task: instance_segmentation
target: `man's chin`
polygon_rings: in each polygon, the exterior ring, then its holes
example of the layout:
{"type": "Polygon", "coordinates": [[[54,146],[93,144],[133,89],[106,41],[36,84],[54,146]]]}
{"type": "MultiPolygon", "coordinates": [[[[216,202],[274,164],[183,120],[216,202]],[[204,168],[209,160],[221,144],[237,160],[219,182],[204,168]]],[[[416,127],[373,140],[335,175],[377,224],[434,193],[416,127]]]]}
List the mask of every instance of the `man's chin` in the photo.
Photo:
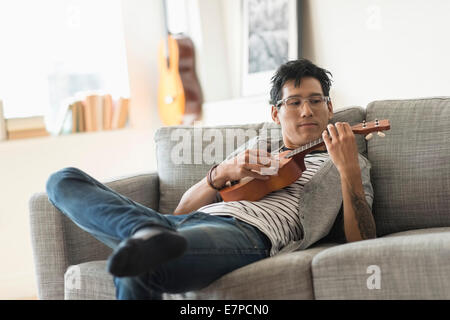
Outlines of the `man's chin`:
{"type": "Polygon", "coordinates": [[[294,143],[297,147],[298,148],[307,145],[307,144],[317,140],[322,137],[319,135],[315,134],[317,135],[309,135],[305,137],[300,140],[295,141],[294,143]]]}

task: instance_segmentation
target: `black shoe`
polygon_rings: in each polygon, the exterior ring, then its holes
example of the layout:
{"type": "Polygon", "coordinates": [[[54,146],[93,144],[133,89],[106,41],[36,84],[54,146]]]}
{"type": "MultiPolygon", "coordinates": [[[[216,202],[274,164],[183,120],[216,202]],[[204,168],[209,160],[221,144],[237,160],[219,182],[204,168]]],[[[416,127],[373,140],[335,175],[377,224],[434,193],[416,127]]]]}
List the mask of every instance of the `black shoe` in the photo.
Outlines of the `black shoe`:
{"type": "Polygon", "coordinates": [[[108,260],[108,271],[113,275],[119,277],[136,276],[145,272],[150,272],[163,263],[181,256],[187,248],[187,241],[183,236],[176,232],[167,230],[155,234],[149,237],[128,238],[120,243],[108,260]]]}

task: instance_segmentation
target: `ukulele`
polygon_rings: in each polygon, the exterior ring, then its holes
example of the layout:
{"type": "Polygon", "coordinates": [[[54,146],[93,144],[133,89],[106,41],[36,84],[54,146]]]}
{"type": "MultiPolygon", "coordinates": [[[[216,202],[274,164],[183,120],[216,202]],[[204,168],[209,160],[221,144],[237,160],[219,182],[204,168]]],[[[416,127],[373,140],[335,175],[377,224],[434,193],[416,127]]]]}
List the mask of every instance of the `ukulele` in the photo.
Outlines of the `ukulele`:
{"type": "Polygon", "coordinates": [[[159,51],[159,72],[160,76],[158,90],[158,109],[160,117],[164,125],[180,125],[178,124],[190,125],[201,118],[203,98],[201,87],[196,74],[195,63],[195,54],[193,42],[188,36],[181,34],[173,35],[168,31],[166,2],[163,0],[163,4],[165,16],[165,38],[160,42],[159,51]]]}
{"type": "MultiPolygon", "coordinates": [[[[279,160],[278,174],[269,176],[269,179],[265,180],[256,179],[251,177],[244,177],[236,183],[222,189],[219,192],[222,198],[225,202],[243,200],[255,201],[259,200],[269,193],[283,188],[293,183],[300,178],[302,174],[306,169],[304,158],[306,154],[326,144],[321,137],[318,139],[296,149],[284,151],[278,154],[279,160]]],[[[366,140],[370,140],[373,136],[372,132],[377,132],[380,137],[386,136],[382,131],[389,130],[390,126],[389,120],[380,120],[376,119],[368,123],[364,122],[351,127],[354,134],[367,134],[366,140]]]]}

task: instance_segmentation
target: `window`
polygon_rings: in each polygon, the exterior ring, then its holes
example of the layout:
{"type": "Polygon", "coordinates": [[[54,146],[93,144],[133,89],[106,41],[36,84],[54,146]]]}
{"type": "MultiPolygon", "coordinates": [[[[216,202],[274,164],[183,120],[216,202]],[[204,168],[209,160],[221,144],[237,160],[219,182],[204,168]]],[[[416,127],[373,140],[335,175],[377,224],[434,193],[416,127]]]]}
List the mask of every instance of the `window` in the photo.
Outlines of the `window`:
{"type": "Polygon", "coordinates": [[[1,0],[0,5],[0,99],[3,100],[5,118],[28,117],[45,114],[47,124],[52,122],[63,102],[81,91],[97,91],[109,93],[114,97],[129,96],[128,76],[121,10],[121,0],[1,0]]]}

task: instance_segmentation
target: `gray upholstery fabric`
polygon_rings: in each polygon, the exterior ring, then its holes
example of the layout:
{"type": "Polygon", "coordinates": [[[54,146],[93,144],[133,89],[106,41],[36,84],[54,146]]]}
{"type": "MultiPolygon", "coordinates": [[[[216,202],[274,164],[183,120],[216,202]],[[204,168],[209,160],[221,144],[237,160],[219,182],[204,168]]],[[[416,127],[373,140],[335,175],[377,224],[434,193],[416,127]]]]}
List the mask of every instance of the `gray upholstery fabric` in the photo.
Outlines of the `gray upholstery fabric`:
{"type": "Polygon", "coordinates": [[[450,299],[450,228],[429,228],[402,232],[375,239],[344,244],[323,251],[314,257],[312,263],[314,290],[316,299],[450,299]],[[369,289],[367,285],[368,278],[375,274],[368,267],[374,265],[378,266],[380,273],[380,288],[369,289]]]}
{"type": "Polygon", "coordinates": [[[113,280],[113,276],[106,271],[107,265],[106,260],[101,260],[99,261],[92,261],[69,267],[64,276],[65,280],[64,293],[64,300],[115,300],[115,288],[113,280]]]}
{"type": "MultiPolygon", "coordinates": [[[[46,193],[37,193],[31,197],[29,203],[31,235],[36,274],[39,299],[64,299],[64,274],[69,266],[95,260],[102,260],[107,258],[111,252],[109,248],[77,226],[56,209],[48,200],[46,193]]],[[[106,183],[107,186],[127,197],[149,207],[154,208],[158,207],[158,177],[156,173],[149,173],[120,179],[106,183]]]]}
{"type": "MultiPolygon", "coordinates": [[[[303,251],[278,255],[271,258],[265,259],[236,270],[224,276],[202,290],[189,292],[182,294],[164,294],[164,299],[172,300],[183,299],[274,299],[298,299],[307,300],[314,299],[313,285],[311,274],[311,261],[316,254],[337,244],[325,243],[303,251]]],[[[93,261],[69,267],[65,275],[66,282],[65,289],[65,299],[74,300],[105,300],[115,299],[115,289],[112,276],[106,272],[106,261],[93,261]],[[77,277],[78,283],[73,283],[75,273],[77,277]]]]}
{"type": "Polygon", "coordinates": [[[377,226],[377,232],[379,236],[391,233],[412,229],[450,226],[450,99],[446,98],[430,98],[426,99],[376,101],[369,104],[367,110],[367,121],[372,121],[376,118],[381,119],[389,119],[391,124],[391,130],[386,132],[386,137],[382,139],[376,137],[368,142],[368,157],[372,164],[372,183],[374,187],[374,204],[373,211],[377,226]]]}
{"type": "MultiPolygon", "coordinates": [[[[160,182],[160,196],[159,213],[172,213],[178,204],[184,192],[204,177],[212,165],[222,161],[239,146],[256,135],[266,134],[272,137],[281,135],[281,128],[274,123],[256,123],[258,124],[203,127],[198,128],[191,126],[176,126],[160,128],[155,135],[155,140],[157,151],[157,163],[160,182]],[[186,143],[186,149],[190,154],[185,154],[187,162],[177,164],[172,161],[173,154],[178,154],[182,143],[186,143]],[[223,152],[214,155],[214,161],[210,162],[203,155],[208,154],[214,143],[218,144],[216,149],[223,152]],[[219,138],[216,142],[211,136],[219,138]]],[[[336,110],[331,122],[342,121],[348,121],[352,126],[363,121],[365,112],[361,107],[349,107],[336,110]]],[[[366,144],[363,136],[357,135],[357,141],[359,152],[366,154],[366,144]]],[[[176,160],[182,161],[181,157],[176,160]]]]}
{"type": "Polygon", "coordinates": [[[165,127],[161,128],[156,132],[155,137],[157,156],[157,170],[159,175],[160,187],[160,193],[159,212],[166,214],[173,213],[181,198],[184,192],[204,177],[212,165],[221,161],[240,144],[259,134],[259,130],[263,129],[263,123],[240,126],[236,125],[207,127],[179,126],[165,127]],[[204,155],[212,154],[207,149],[208,145],[214,146],[217,142],[216,154],[213,153],[214,158],[211,163],[204,155]],[[174,154],[186,157],[186,161],[179,163],[173,161],[174,154]],[[182,142],[186,143],[186,148],[187,152],[180,151],[179,153],[174,153],[182,142]]]}
{"type": "Polygon", "coordinates": [[[165,299],[200,299],[204,300],[213,299],[231,299],[235,300],[256,299],[266,299],[270,300],[291,299],[309,300],[314,298],[313,285],[311,271],[311,262],[314,256],[320,252],[335,245],[331,243],[327,243],[312,247],[306,250],[277,255],[251,264],[233,271],[217,280],[207,287],[197,291],[178,295],[165,295],[165,299]]]}
{"type": "Polygon", "coordinates": [[[29,202],[30,217],[31,239],[38,293],[38,298],[47,300],[50,299],[63,299],[64,295],[64,280],[63,276],[68,266],[68,258],[65,248],[65,244],[63,226],[63,217],[49,201],[45,193],[37,193],[32,196],[29,202]]]}

